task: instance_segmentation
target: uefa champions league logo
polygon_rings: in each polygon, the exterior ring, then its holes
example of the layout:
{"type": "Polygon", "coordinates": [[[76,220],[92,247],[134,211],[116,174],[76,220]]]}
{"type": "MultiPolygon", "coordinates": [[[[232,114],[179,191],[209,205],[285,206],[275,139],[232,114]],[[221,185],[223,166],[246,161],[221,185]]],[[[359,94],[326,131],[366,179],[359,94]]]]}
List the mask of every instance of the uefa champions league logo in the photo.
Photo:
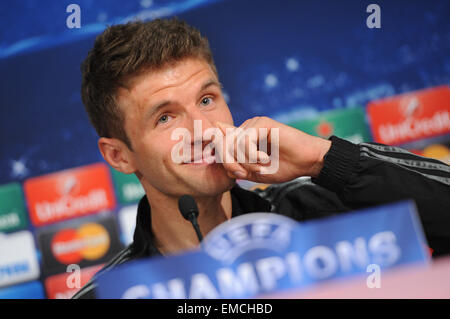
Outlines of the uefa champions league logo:
{"type": "Polygon", "coordinates": [[[203,248],[206,253],[215,259],[227,264],[231,264],[241,257],[259,251],[277,255],[285,253],[291,242],[291,233],[294,228],[298,227],[298,223],[291,219],[277,214],[269,213],[252,213],[234,218],[220,225],[209,233],[205,238],[203,242],[203,248]]]}

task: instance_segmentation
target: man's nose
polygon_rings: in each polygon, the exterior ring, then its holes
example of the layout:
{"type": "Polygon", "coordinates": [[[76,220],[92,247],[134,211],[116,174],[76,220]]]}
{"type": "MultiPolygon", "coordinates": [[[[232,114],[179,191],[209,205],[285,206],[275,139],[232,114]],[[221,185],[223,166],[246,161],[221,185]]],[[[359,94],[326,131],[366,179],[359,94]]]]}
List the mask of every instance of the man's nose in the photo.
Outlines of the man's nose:
{"type": "Polygon", "coordinates": [[[192,142],[193,142],[200,140],[203,142],[206,142],[202,140],[205,131],[211,128],[216,128],[211,119],[200,110],[196,109],[194,110],[190,110],[186,119],[185,127],[188,129],[193,137],[192,142]]]}

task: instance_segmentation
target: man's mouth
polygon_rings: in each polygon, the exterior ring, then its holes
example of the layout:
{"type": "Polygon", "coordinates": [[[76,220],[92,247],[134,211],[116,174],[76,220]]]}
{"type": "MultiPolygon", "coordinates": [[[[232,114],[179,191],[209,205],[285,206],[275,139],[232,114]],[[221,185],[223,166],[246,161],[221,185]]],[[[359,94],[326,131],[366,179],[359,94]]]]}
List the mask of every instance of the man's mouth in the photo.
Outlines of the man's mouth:
{"type": "Polygon", "coordinates": [[[213,148],[212,152],[205,157],[204,155],[203,157],[203,152],[199,155],[201,156],[194,157],[190,157],[192,158],[185,161],[182,162],[182,164],[205,165],[209,165],[212,164],[216,162],[215,154],[215,150],[213,148]]]}

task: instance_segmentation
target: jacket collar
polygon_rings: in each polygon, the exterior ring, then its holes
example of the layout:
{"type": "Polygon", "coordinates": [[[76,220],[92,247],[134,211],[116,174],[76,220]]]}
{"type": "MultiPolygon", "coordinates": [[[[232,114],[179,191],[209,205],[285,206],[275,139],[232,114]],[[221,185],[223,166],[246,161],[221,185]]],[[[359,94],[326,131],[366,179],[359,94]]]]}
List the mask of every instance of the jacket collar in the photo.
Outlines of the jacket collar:
{"type": "MultiPolygon", "coordinates": [[[[138,207],[135,232],[134,233],[134,240],[131,246],[134,258],[162,255],[160,251],[156,247],[154,243],[154,235],[151,230],[151,209],[146,196],[146,194],[140,201],[138,207]]],[[[232,201],[232,218],[241,215],[254,212],[271,212],[271,204],[266,200],[255,193],[244,189],[237,184],[230,190],[232,201]]]]}

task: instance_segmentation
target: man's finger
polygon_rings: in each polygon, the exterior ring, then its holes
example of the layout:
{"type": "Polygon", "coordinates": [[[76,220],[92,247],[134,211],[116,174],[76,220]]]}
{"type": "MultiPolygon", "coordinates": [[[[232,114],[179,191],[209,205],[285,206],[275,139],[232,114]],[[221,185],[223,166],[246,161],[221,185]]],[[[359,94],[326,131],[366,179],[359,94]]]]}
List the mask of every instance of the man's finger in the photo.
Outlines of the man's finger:
{"type": "Polygon", "coordinates": [[[235,162],[233,163],[224,163],[226,162],[222,163],[222,164],[226,170],[229,177],[233,178],[244,179],[248,176],[247,172],[240,164],[235,162]]]}
{"type": "Polygon", "coordinates": [[[229,128],[229,129],[233,128],[235,129],[236,127],[230,124],[221,122],[216,122],[216,126],[219,127],[224,135],[226,135],[226,129],[229,128]]]}

